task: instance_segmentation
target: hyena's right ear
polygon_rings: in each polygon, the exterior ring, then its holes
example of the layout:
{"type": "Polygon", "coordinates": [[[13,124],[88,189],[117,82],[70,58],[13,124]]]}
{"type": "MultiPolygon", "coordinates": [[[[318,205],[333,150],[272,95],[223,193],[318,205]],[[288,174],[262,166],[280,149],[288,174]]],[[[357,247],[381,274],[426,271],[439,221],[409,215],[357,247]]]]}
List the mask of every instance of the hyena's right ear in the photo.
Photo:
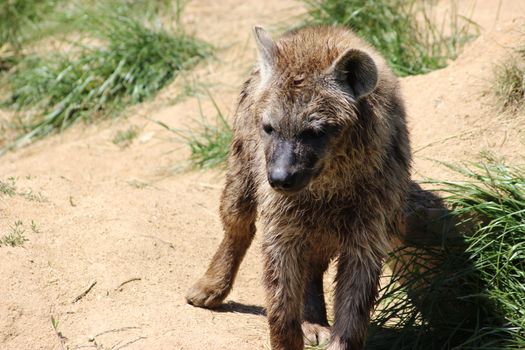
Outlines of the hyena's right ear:
{"type": "Polygon", "coordinates": [[[261,77],[261,83],[268,81],[272,73],[275,62],[275,57],[277,53],[277,46],[271,37],[262,27],[256,26],[254,29],[254,36],[257,44],[259,60],[259,65],[261,77]]]}
{"type": "Polygon", "coordinates": [[[374,61],[370,55],[363,51],[356,49],[349,49],[336,59],[331,68],[331,72],[337,81],[351,93],[356,100],[366,96],[374,90],[378,82],[378,69],[374,61]]]}

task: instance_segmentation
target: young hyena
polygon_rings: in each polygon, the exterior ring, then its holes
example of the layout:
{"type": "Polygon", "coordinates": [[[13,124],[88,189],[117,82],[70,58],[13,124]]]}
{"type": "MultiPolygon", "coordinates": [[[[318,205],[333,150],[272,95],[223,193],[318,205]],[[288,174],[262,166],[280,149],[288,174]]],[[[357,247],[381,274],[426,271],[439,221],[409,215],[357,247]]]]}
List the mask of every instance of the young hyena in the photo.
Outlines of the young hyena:
{"type": "Polygon", "coordinates": [[[220,209],[225,235],[205,274],[188,292],[187,301],[192,305],[209,308],[217,307],[230,291],[240,264],[255,234],[257,213],[261,218],[263,232],[264,282],[267,294],[267,311],[272,350],[303,350],[304,341],[315,344],[330,341],[328,349],[361,349],[364,343],[371,311],[378,292],[378,283],[383,260],[391,242],[401,228],[403,207],[409,183],[410,153],[403,103],[400,95],[398,82],[378,53],[347,29],[326,26],[304,28],[292,31],[275,41],[261,28],[254,28],[259,54],[259,64],[243,87],[236,113],[225,187],[222,196],[220,209]],[[337,259],[334,324],[329,328],[323,293],[323,274],[332,259],[337,259]]]}

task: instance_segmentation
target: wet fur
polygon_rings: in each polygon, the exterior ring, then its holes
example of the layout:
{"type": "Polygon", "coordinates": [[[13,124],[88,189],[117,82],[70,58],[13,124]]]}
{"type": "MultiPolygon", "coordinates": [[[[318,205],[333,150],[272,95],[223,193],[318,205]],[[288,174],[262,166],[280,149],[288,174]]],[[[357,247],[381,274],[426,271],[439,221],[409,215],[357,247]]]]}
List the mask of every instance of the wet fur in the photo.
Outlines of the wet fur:
{"type": "Polygon", "coordinates": [[[364,345],[370,314],[377,296],[379,278],[384,258],[390,244],[401,229],[402,213],[409,183],[410,153],[404,110],[397,80],[377,53],[349,30],[333,27],[309,27],[287,33],[277,41],[272,71],[261,73],[261,62],[243,86],[234,122],[234,136],[232,141],[225,187],[222,195],[220,210],[225,236],[206,273],[187,294],[189,304],[212,308],[218,306],[231,290],[239,265],[255,234],[255,221],[259,215],[263,231],[264,284],[267,292],[267,310],[272,350],[298,350],[304,348],[303,331],[306,338],[315,343],[327,337],[328,327],[323,291],[322,277],[332,259],[337,259],[334,323],[330,328],[331,335],[329,349],[361,349],[364,345]],[[304,189],[294,194],[280,193],[268,185],[266,165],[271,154],[262,129],[263,117],[269,114],[278,117],[279,132],[291,137],[299,133],[305,117],[320,112],[323,123],[333,125],[329,143],[319,155],[321,167],[304,189]],[[372,58],[377,68],[378,82],[370,94],[356,99],[327,72],[336,60],[349,48],[361,50],[372,58]]]}

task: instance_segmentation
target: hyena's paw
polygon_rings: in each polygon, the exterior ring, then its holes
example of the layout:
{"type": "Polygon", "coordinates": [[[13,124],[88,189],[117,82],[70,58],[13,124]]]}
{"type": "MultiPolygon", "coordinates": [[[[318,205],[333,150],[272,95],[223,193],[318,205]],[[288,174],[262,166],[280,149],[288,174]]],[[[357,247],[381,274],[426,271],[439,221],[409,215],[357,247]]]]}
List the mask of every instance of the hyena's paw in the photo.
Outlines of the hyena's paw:
{"type": "Polygon", "coordinates": [[[197,307],[208,308],[217,308],[222,302],[226,297],[228,293],[228,289],[203,277],[194,285],[190,288],[186,295],[186,299],[188,303],[192,305],[197,307]]]}
{"type": "Polygon", "coordinates": [[[327,345],[330,340],[331,332],[330,334],[330,329],[328,326],[324,326],[317,324],[306,322],[306,321],[302,323],[302,328],[304,339],[306,345],[314,346],[321,345],[327,345]]]}

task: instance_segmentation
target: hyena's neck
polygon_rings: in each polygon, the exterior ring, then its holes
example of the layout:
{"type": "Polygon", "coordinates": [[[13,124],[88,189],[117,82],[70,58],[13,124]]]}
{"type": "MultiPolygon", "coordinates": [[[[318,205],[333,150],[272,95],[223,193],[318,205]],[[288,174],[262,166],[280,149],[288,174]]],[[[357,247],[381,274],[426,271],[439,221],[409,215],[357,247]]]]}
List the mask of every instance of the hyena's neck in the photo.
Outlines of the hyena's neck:
{"type": "Polygon", "coordinates": [[[360,150],[347,146],[337,155],[328,159],[322,171],[317,178],[312,181],[308,188],[312,196],[317,197],[354,197],[355,188],[359,187],[375,178],[382,172],[385,150],[370,148],[366,151],[360,150]]]}

